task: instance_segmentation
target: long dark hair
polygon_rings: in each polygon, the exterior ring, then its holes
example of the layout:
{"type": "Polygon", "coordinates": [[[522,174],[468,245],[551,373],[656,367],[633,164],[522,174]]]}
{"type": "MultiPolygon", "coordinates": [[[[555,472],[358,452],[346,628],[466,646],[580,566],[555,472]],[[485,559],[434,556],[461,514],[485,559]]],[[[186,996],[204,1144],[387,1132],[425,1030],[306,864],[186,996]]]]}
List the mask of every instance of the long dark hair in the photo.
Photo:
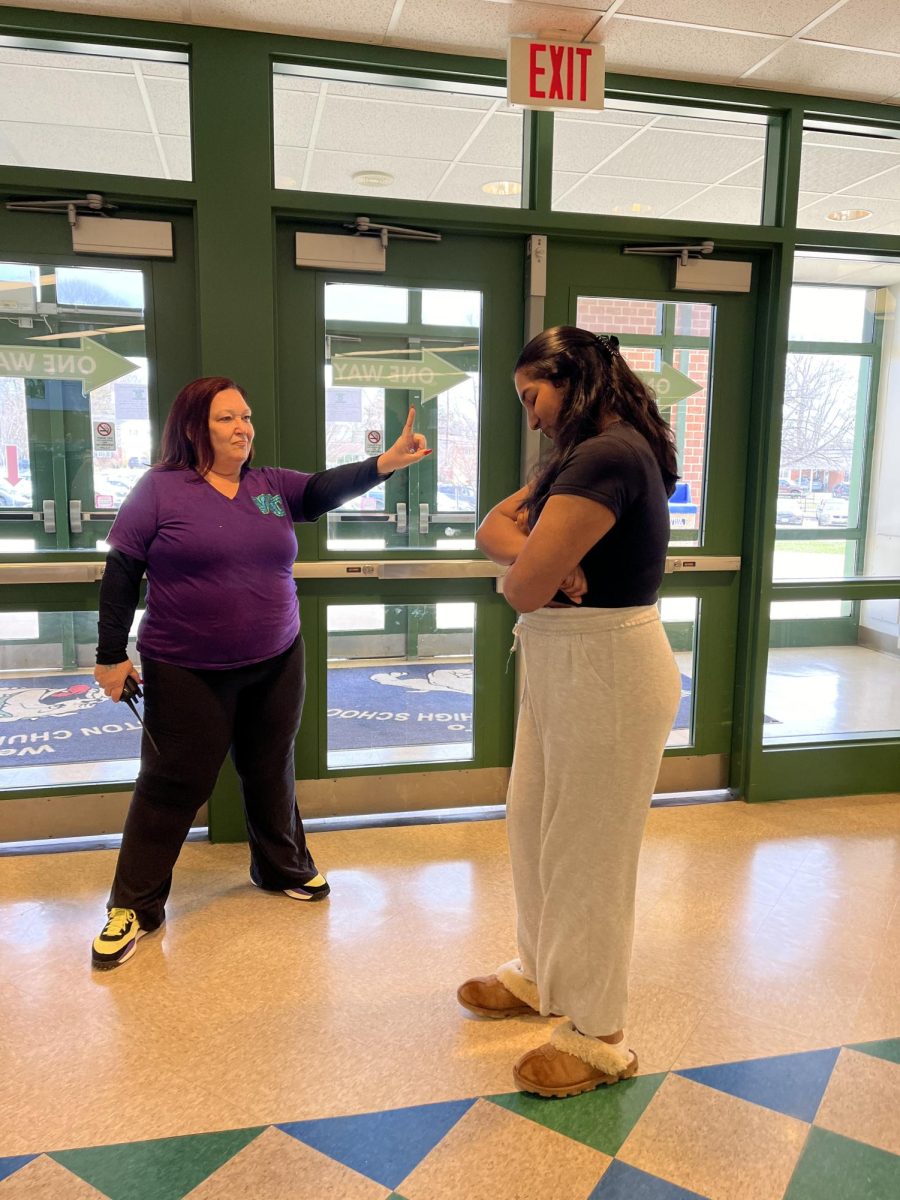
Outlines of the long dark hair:
{"type": "Polygon", "coordinates": [[[654,394],[622,359],[616,337],[595,334],[577,327],[559,326],[544,330],[524,347],[516,363],[515,372],[523,371],[530,380],[545,379],[564,390],[561,410],[555,425],[552,451],[538,466],[528,499],[521,507],[527,511],[530,525],[534,526],[551,487],[563,463],[574,447],[599,433],[605,417],[617,417],[632,425],[647,441],[657,458],[668,495],[672,495],[678,474],[674,435],[658,409],[654,394]]]}
{"type": "MultiPolygon", "coordinates": [[[[243,387],[227,377],[204,377],[187,384],[177,395],[163,430],[159,460],[155,467],[164,470],[193,468],[202,476],[211,468],[215,459],[209,432],[209,413],[212,401],[217,394],[225,390],[234,389],[247,401],[247,393],[243,387]]],[[[242,470],[249,467],[253,454],[252,444],[242,470]]]]}

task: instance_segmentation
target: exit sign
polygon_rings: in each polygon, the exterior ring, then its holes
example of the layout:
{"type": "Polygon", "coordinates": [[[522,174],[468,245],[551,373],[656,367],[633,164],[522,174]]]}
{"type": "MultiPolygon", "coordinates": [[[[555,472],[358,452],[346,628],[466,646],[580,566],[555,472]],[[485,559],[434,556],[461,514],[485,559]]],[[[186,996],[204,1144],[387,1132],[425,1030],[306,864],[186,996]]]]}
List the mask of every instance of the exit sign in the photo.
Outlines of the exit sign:
{"type": "Polygon", "coordinates": [[[604,46],[596,43],[570,43],[535,37],[512,37],[509,44],[507,97],[510,103],[532,108],[598,110],[604,108],[605,66],[604,46]]]}

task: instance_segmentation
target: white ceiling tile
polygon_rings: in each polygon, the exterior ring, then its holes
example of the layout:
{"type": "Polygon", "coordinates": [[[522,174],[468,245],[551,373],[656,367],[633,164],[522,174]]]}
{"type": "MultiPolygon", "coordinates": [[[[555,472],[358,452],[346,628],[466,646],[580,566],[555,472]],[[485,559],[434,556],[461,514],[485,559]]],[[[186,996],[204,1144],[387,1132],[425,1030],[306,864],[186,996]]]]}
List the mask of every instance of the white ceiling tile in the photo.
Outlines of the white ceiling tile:
{"type": "Polygon", "coordinates": [[[585,179],[561,201],[554,201],[554,207],[561,211],[611,214],[615,215],[659,217],[675,204],[688,199],[698,191],[697,185],[691,184],[650,181],[643,179],[615,179],[604,176],[592,176],[585,179]]]}
{"type": "Polygon", "coordinates": [[[425,162],[415,158],[403,158],[381,153],[344,153],[315,151],[312,156],[312,163],[307,184],[309,190],[375,198],[383,196],[412,199],[425,199],[441,177],[448,163],[435,160],[425,162]],[[389,188],[366,188],[354,182],[351,176],[360,171],[373,169],[389,173],[395,177],[389,188]]]}
{"type": "Polygon", "coordinates": [[[405,0],[397,27],[386,40],[387,44],[500,57],[506,57],[508,37],[515,34],[539,33],[582,38],[591,30],[609,4],[604,1],[588,8],[536,3],[494,3],[489,0],[456,0],[451,4],[425,0],[405,0]]]}
{"type": "Polygon", "coordinates": [[[202,25],[241,29],[252,29],[286,34],[345,39],[379,44],[386,33],[395,5],[395,0],[330,0],[212,0],[191,0],[189,21],[202,25]]]}
{"type": "Polygon", "coordinates": [[[763,184],[765,164],[762,160],[751,165],[736,174],[729,176],[728,185],[734,187],[747,187],[761,189],[763,184]]]}
{"type": "Polygon", "coordinates": [[[511,111],[499,111],[488,118],[486,124],[462,155],[462,162],[489,165],[492,169],[499,166],[521,170],[523,154],[523,121],[521,113],[515,113],[511,111]]]}
{"type": "Polygon", "coordinates": [[[753,141],[729,138],[713,139],[695,134],[648,128],[642,135],[614,156],[603,168],[604,175],[679,181],[706,184],[716,182],[735,171],[747,166],[762,153],[762,147],[753,141]]]}
{"type": "Polygon", "coordinates": [[[273,72],[273,88],[274,92],[283,91],[292,91],[310,93],[318,93],[321,85],[321,80],[282,72],[276,68],[273,72]]]}
{"type": "Polygon", "coordinates": [[[764,124],[731,120],[720,120],[713,118],[690,118],[678,116],[663,117],[655,121],[656,128],[667,128],[699,133],[715,137],[729,136],[750,139],[756,142],[764,142],[768,127],[764,124]]]}
{"type": "Polygon", "coordinates": [[[308,146],[318,100],[316,95],[304,92],[286,91],[276,91],[273,98],[274,138],[275,146],[287,146],[304,147],[308,146]]]}
{"type": "MultiPolygon", "coordinates": [[[[118,57],[33,50],[0,46],[0,64],[9,64],[33,68],[40,67],[55,69],[80,70],[118,74],[132,74],[130,62],[118,57]]],[[[1,5],[5,0],[0,0],[1,5]]]]}
{"type": "Polygon", "coordinates": [[[891,167],[895,160],[893,156],[872,150],[810,144],[805,138],[801,158],[800,188],[804,191],[828,193],[853,186],[856,182],[891,167]]]}
{"type": "Polygon", "coordinates": [[[299,189],[303,178],[307,155],[306,150],[289,147],[276,146],[274,159],[275,173],[275,184],[276,188],[299,189]]]}
{"type": "Polygon", "coordinates": [[[2,122],[0,128],[23,165],[49,169],[91,171],[148,177],[161,177],[161,165],[154,138],[149,134],[132,133],[109,129],[100,131],[83,127],[2,122]]]}
{"type": "Polygon", "coordinates": [[[843,194],[839,197],[829,196],[811,206],[806,207],[798,216],[798,225],[804,228],[812,228],[871,233],[882,232],[887,224],[900,219],[900,200],[873,199],[864,195],[849,195],[843,194]],[[836,209],[868,209],[872,211],[872,216],[864,220],[855,222],[837,222],[827,219],[827,214],[836,209]]]}
{"type": "Polygon", "coordinates": [[[753,4],[728,2],[724,0],[627,0],[618,13],[661,18],[671,21],[745,30],[754,32],[787,35],[796,33],[812,20],[833,5],[834,0],[756,0],[753,4]]]}
{"type": "Polygon", "coordinates": [[[675,219],[686,220],[706,220],[718,222],[758,225],[761,219],[761,193],[759,189],[727,186],[712,187],[691,198],[681,206],[673,206],[666,215],[675,219]]]}
{"type": "MultiPolygon", "coordinates": [[[[859,194],[863,192],[868,196],[874,199],[900,199],[900,165],[887,171],[873,178],[868,179],[857,188],[850,189],[855,191],[859,194]]],[[[839,195],[841,194],[848,189],[842,189],[839,195]]]]}
{"type": "Polygon", "coordinates": [[[771,52],[773,43],[771,39],[618,19],[613,17],[606,31],[605,41],[608,70],[617,72],[669,76],[684,78],[732,81],[739,75],[771,52]]]}
{"type": "Polygon", "coordinates": [[[568,120],[559,114],[554,124],[553,162],[554,172],[576,171],[580,174],[586,173],[606,159],[639,131],[633,126],[593,124],[568,120]]]}
{"type": "Polygon", "coordinates": [[[808,38],[844,45],[858,46],[900,52],[900,23],[896,0],[850,0],[845,6],[810,31],[808,38]]]}
{"type": "Polygon", "coordinates": [[[521,183],[521,178],[517,172],[500,175],[496,168],[477,164],[457,163],[451,170],[448,175],[430,195],[430,199],[437,202],[471,204],[495,207],[520,208],[522,204],[522,196],[500,196],[490,195],[481,190],[484,184],[502,179],[521,183]]]}
{"type": "Polygon", "coordinates": [[[493,107],[497,102],[498,97],[447,91],[424,87],[390,86],[365,83],[334,82],[328,84],[329,94],[370,100],[383,100],[388,103],[445,108],[472,109],[483,112],[493,107]]]}
{"type": "Polygon", "coordinates": [[[150,77],[145,76],[143,82],[150,100],[157,128],[160,133],[190,138],[190,117],[189,86],[187,81],[150,77]]]}
{"type": "Polygon", "coordinates": [[[192,176],[191,147],[190,138],[166,135],[161,137],[162,144],[171,178],[176,179],[190,180],[192,176]]]}
{"type": "Polygon", "coordinates": [[[0,65],[0,95],[2,99],[2,115],[5,120],[68,125],[149,132],[148,120],[135,77],[130,71],[127,75],[8,65],[0,65]]]}
{"type": "Polygon", "coordinates": [[[386,152],[404,157],[448,161],[454,158],[477,128],[483,115],[477,111],[440,108],[429,108],[426,119],[423,109],[396,102],[358,100],[328,94],[313,148],[367,154],[374,158],[386,152]]]}
{"type": "Polygon", "coordinates": [[[741,82],[754,86],[785,87],[795,91],[865,99],[880,99],[896,93],[900,79],[900,59],[867,55],[858,52],[815,46],[801,41],[789,43],[758,70],[741,82]]]}
{"type": "MultiPolygon", "coordinates": [[[[134,19],[142,19],[169,22],[190,22],[190,0],[123,0],[91,0],[29,0],[27,7],[31,9],[81,13],[104,16],[123,17],[123,7],[127,6],[127,16],[134,19]]],[[[15,0],[0,0],[0,4],[5,5],[15,4],[15,0]]]]}

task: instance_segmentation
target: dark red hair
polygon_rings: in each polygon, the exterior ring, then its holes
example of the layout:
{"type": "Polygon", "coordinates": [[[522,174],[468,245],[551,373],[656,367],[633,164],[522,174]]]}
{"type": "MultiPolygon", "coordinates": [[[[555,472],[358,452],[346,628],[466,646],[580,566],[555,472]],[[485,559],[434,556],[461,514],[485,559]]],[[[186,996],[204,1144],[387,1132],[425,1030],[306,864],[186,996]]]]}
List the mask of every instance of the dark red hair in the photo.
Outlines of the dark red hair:
{"type": "MultiPolygon", "coordinates": [[[[161,469],[193,468],[202,476],[211,468],[215,458],[209,432],[209,413],[212,401],[219,392],[234,389],[247,401],[247,393],[243,387],[227,377],[206,377],[192,381],[178,393],[163,430],[159,461],[156,465],[161,469]]],[[[252,442],[244,468],[249,467],[253,454],[252,442]]]]}

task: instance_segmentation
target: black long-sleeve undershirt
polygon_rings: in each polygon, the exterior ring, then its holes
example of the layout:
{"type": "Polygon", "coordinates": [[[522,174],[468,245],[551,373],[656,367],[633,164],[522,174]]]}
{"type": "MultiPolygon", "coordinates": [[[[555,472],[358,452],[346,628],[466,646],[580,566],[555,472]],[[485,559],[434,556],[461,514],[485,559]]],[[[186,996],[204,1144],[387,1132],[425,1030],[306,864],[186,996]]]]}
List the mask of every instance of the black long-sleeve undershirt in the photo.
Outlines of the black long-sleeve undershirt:
{"type": "Polygon", "coordinates": [[[363,494],[376,486],[389,476],[380,475],[377,468],[378,456],[373,456],[363,460],[328,469],[314,474],[309,478],[303,496],[303,516],[306,521],[314,521],[327,512],[339,507],[348,500],[363,494]]]}
{"type": "MultiPolygon", "coordinates": [[[[100,589],[98,623],[98,643],[96,660],[99,665],[114,665],[127,660],[128,638],[139,598],[141,579],[146,569],[145,562],[113,549],[108,554],[100,589]]],[[[387,477],[378,473],[376,455],[367,459],[318,472],[310,476],[303,494],[303,518],[310,522],[376,486],[387,477]]]]}
{"type": "Polygon", "coordinates": [[[141,579],[146,569],[146,563],[112,548],[108,553],[100,588],[98,622],[98,643],[96,660],[99,665],[114,665],[127,660],[128,637],[138,603],[141,579]]]}

